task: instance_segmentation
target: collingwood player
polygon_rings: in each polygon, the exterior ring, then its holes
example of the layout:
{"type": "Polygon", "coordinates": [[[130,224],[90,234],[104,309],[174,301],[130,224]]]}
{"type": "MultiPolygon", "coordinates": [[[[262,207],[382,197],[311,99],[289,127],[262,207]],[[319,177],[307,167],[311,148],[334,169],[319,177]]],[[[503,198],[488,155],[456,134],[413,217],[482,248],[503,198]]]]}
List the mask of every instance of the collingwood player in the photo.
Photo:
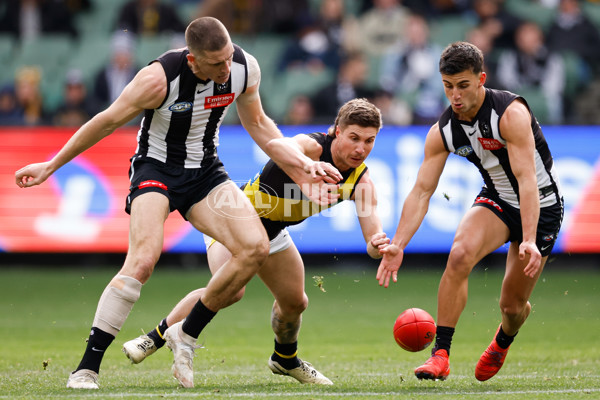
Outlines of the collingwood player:
{"type": "Polygon", "coordinates": [[[29,165],[17,171],[15,175],[17,185],[23,188],[41,184],[59,168],[143,111],[143,117],[137,139],[137,148],[130,165],[130,191],[126,201],[126,211],[131,215],[128,252],[122,268],[109,283],[100,298],[85,351],[80,363],[68,378],[67,387],[77,389],[97,389],[99,369],[104,353],[121,328],[134,304],[138,300],[142,286],[149,278],[162,252],[164,223],[170,212],[176,210],[198,230],[216,239],[230,251],[233,256],[222,267],[220,273],[211,279],[194,309],[202,315],[199,324],[206,324],[256,273],[269,254],[269,240],[257,214],[247,198],[229,178],[217,155],[219,127],[229,106],[235,101],[241,122],[255,142],[295,181],[305,187],[317,186],[317,190],[310,190],[308,196],[319,204],[326,204],[337,199],[338,195],[327,190],[343,177],[330,164],[312,160],[303,154],[293,141],[283,137],[273,121],[264,114],[259,95],[260,70],[256,59],[231,42],[229,34],[221,22],[211,17],[202,17],[191,22],[185,31],[186,48],[169,51],[142,69],[109,107],[82,126],[50,161],[29,165]],[[213,211],[218,196],[226,196],[231,202],[221,202],[219,212],[213,211]]]}
{"type": "Polygon", "coordinates": [[[403,260],[403,251],[423,220],[449,154],[454,153],[467,159],[478,168],[483,178],[484,186],[458,226],[438,292],[436,343],[426,364],[414,369],[418,379],[444,380],[450,372],[449,359],[451,341],[459,318],[467,302],[468,278],[473,268],[483,257],[496,250],[506,242],[510,242],[500,297],[501,323],[491,343],[483,353],[475,369],[476,380],[484,381],[494,376],[503,364],[510,345],[531,311],[530,296],[557,238],[563,215],[563,202],[558,178],[549,148],[538,123],[524,99],[513,93],[485,88],[486,74],[483,70],[483,56],[480,50],[470,43],[458,42],[448,46],[441,55],[439,69],[450,105],[436,124],[431,127],[425,142],[424,157],[414,186],[405,201],[397,229],[390,245],[381,251],[384,255],[377,274],[380,285],[388,286],[390,278],[397,281],[397,272],[403,260]]]}

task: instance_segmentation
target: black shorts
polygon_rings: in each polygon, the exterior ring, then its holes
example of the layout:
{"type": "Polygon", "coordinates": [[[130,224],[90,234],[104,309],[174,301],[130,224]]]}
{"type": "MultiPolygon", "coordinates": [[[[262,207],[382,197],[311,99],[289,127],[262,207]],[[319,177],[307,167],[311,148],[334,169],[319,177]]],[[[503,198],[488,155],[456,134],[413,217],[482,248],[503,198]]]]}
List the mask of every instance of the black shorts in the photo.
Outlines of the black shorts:
{"type": "MultiPolygon", "coordinates": [[[[487,208],[494,212],[507,226],[510,232],[508,241],[521,243],[523,239],[520,210],[512,206],[500,199],[497,195],[493,195],[487,188],[483,188],[473,203],[473,207],[478,206],[482,206],[487,208]]],[[[555,243],[562,223],[564,207],[564,203],[561,197],[561,202],[555,204],[551,206],[540,208],[540,214],[537,229],[536,244],[540,252],[543,257],[549,255],[555,243]]]]}
{"type": "Polygon", "coordinates": [[[150,192],[157,192],[166,196],[169,200],[170,212],[177,210],[187,220],[186,215],[192,206],[206,197],[211,190],[220,184],[230,179],[218,157],[205,167],[201,168],[187,168],[170,166],[152,158],[140,158],[132,157],[129,173],[131,185],[130,192],[127,197],[125,211],[130,214],[132,201],[139,195],[150,192]]]}

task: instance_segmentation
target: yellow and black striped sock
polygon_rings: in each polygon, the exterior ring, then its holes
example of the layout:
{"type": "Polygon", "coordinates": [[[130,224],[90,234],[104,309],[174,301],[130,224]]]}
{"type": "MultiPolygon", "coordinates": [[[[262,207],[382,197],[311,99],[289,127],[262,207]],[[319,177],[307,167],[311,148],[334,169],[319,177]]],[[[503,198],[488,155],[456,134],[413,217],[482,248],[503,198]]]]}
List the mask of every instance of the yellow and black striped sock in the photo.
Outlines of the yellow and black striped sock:
{"type": "Polygon", "coordinates": [[[282,344],[278,343],[275,339],[275,349],[273,355],[271,356],[272,360],[277,361],[280,365],[286,369],[294,369],[300,365],[300,361],[297,356],[297,342],[282,344]]]}
{"type": "Polygon", "coordinates": [[[165,345],[164,334],[168,327],[166,318],[164,318],[157,326],[157,327],[150,332],[149,331],[148,335],[154,342],[157,348],[161,348],[165,345]]]}

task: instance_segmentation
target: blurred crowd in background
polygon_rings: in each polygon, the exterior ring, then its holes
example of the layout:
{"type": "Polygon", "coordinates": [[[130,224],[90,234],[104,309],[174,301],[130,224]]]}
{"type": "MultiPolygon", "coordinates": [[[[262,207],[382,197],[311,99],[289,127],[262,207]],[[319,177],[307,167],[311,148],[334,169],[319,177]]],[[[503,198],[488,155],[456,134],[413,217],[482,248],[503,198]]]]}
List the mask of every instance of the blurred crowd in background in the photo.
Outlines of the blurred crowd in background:
{"type": "MultiPolygon", "coordinates": [[[[0,0],[0,126],[79,126],[111,103],[139,69],[168,49],[185,46],[183,32],[193,18],[209,15],[219,18],[229,30],[234,42],[256,57],[262,69],[261,98],[268,115],[281,124],[330,124],[335,117],[339,106],[354,97],[367,97],[380,108],[386,125],[417,125],[434,123],[447,104],[438,70],[439,55],[446,45],[457,40],[466,40],[478,46],[486,57],[487,87],[509,90],[525,96],[541,124],[600,125],[600,0],[144,0],[0,0]]],[[[225,123],[238,124],[236,112],[230,111],[225,123]]]]}

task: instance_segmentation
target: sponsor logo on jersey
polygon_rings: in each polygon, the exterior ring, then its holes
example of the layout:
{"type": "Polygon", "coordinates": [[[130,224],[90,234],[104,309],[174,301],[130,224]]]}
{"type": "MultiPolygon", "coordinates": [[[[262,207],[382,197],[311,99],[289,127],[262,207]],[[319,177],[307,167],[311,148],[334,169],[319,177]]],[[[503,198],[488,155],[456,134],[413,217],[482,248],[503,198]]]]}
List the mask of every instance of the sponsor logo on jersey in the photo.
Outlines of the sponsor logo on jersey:
{"type": "Polygon", "coordinates": [[[475,203],[478,204],[488,204],[492,206],[498,210],[498,211],[503,212],[503,211],[499,204],[494,201],[490,199],[485,197],[480,196],[476,198],[475,203]]]}
{"type": "Polygon", "coordinates": [[[190,102],[178,102],[180,103],[175,103],[168,108],[169,110],[170,111],[178,113],[185,112],[191,109],[193,104],[190,102]]]}
{"type": "Polygon", "coordinates": [[[482,138],[478,138],[478,139],[482,146],[485,150],[498,150],[504,148],[504,145],[496,139],[486,138],[480,137],[482,138]]]}
{"type": "Polygon", "coordinates": [[[463,157],[467,157],[472,154],[474,150],[473,149],[470,145],[466,145],[456,149],[455,154],[456,154],[463,157]]]}
{"type": "Polygon", "coordinates": [[[138,185],[138,189],[142,189],[148,187],[157,187],[164,190],[167,190],[167,186],[161,182],[150,180],[142,182],[138,185]]]}
{"type": "Polygon", "coordinates": [[[219,107],[224,107],[230,104],[234,101],[235,95],[234,93],[228,93],[220,95],[213,96],[209,96],[205,98],[205,103],[203,108],[208,109],[219,107]]]}

